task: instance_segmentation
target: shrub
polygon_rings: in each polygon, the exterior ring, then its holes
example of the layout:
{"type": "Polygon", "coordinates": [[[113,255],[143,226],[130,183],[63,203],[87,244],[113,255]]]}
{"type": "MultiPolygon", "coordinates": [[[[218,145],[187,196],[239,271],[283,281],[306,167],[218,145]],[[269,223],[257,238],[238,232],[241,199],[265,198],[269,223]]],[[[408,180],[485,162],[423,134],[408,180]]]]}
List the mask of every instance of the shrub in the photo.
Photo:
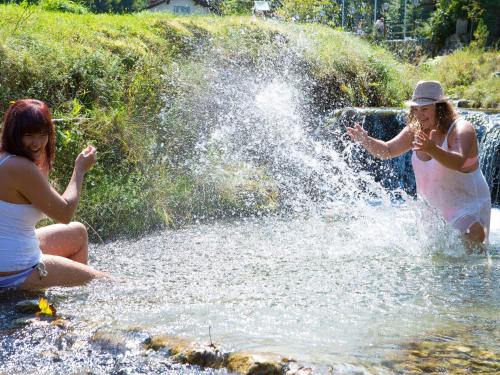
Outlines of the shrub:
{"type": "Polygon", "coordinates": [[[80,14],[84,14],[88,13],[88,9],[83,5],[73,1],[69,0],[41,0],[38,5],[43,9],[49,11],[56,11],[70,13],[80,14]]]}

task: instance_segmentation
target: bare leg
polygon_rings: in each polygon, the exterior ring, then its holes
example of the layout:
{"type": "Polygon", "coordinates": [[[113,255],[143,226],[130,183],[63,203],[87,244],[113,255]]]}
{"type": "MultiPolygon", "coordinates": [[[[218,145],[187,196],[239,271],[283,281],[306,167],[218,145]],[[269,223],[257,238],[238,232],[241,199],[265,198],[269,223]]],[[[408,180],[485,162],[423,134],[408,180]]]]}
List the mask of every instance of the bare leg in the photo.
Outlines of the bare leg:
{"type": "Polygon", "coordinates": [[[470,227],[467,233],[464,234],[466,242],[468,248],[471,253],[477,248],[480,252],[484,252],[484,249],[482,245],[486,237],[485,228],[478,222],[474,222],[470,227]]]}
{"type": "Polygon", "coordinates": [[[40,228],[36,230],[36,235],[40,242],[40,247],[43,254],[61,256],[83,264],[88,264],[88,236],[86,228],[84,225],[78,222],[72,222],[68,224],[55,224],[40,228]]]}
{"type": "Polygon", "coordinates": [[[37,270],[34,270],[21,286],[21,289],[27,290],[34,289],[46,288],[54,286],[72,286],[81,285],[93,279],[98,278],[108,277],[108,275],[102,272],[96,270],[84,264],[60,256],[48,255],[42,255],[42,260],[47,271],[47,276],[41,279],[37,270]]]}

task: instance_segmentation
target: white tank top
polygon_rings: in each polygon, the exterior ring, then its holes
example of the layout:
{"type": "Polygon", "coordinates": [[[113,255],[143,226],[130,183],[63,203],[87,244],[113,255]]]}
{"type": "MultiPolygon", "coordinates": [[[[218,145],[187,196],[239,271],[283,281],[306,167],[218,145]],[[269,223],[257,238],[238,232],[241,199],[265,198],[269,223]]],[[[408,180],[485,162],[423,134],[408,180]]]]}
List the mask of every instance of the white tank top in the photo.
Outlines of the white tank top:
{"type": "MultiPolygon", "coordinates": [[[[413,152],[412,161],[416,182],[418,196],[440,212],[445,220],[456,228],[465,233],[474,222],[479,222],[487,229],[486,238],[488,238],[491,210],[491,198],[488,186],[479,166],[474,172],[465,173],[447,168],[435,160],[423,161],[418,158],[415,151],[413,152]]],[[[441,148],[448,151],[448,136],[458,120],[450,126],[441,148]]]]}
{"type": "MultiPolygon", "coordinates": [[[[0,272],[9,272],[25,270],[36,265],[40,262],[41,252],[38,239],[35,234],[35,224],[43,217],[43,213],[29,204],[15,204],[6,202],[0,200],[0,272]]],[[[9,155],[0,161],[0,167],[9,159],[14,155],[9,155]]]]}

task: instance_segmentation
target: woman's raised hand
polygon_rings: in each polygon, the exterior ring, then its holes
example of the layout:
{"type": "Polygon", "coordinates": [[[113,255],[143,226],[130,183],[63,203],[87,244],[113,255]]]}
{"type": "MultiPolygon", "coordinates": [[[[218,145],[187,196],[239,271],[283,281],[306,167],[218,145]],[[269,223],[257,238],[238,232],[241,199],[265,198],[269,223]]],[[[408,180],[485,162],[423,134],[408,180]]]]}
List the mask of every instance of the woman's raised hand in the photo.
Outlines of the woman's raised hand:
{"type": "Polygon", "coordinates": [[[354,127],[347,127],[346,129],[348,134],[351,138],[351,139],[360,144],[364,146],[366,143],[368,139],[368,135],[367,131],[363,129],[361,125],[359,123],[355,123],[354,127]]]}
{"type": "Polygon", "coordinates": [[[413,147],[412,147],[414,151],[422,151],[427,153],[431,153],[437,147],[436,143],[437,139],[437,134],[436,130],[432,130],[429,135],[429,136],[422,131],[418,131],[415,136],[413,143],[413,147]]]}
{"type": "Polygon", "coordinates": [[[89,171],[97,161],[96,155],[97,151],[95,147],[91,146],[87,146],[78,156],[75,162],[75,168],[76,168],[82,172],[85,173],[89,171]]]}

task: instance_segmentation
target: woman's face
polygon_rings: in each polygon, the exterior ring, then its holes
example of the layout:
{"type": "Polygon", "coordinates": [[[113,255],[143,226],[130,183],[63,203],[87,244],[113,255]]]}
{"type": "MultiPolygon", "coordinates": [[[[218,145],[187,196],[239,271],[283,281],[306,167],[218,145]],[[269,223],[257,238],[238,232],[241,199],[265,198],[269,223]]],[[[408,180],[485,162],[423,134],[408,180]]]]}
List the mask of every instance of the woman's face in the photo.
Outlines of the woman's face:
{"type": "Polygon", "coordinates": [[[429,105],[411,107],[414,115],[418,121],[423,131],[424,130],[430,130],[436,127],[436,104],[431,104],[429,105]]]}
{"type": "Polygon", "coordinates": [[[48,143],[49,136],[47,132],[40,132],[26,133],[22,135],[22,143],[25,149],[28,154],[32,155],[35,161],[43,161],[45,154],[45,150],[48,143]]]}

